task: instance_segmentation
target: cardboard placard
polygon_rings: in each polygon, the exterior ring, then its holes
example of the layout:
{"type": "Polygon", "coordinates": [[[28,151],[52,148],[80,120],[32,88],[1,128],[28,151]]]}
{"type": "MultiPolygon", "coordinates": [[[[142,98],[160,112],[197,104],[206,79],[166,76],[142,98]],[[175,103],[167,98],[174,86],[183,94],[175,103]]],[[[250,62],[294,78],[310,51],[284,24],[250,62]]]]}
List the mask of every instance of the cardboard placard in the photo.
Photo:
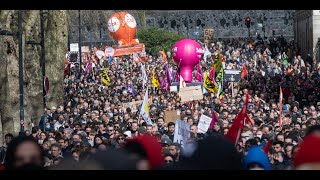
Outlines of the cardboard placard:
{"type": "Polygon", "coordinates": [[[204,29],[204,43],[208,45],[208,44],[212,42],[214,37],[214,29],[210,28],[206,29],[204,29]]]}
{"type": "Polygon", "coordinates": [[[165,118],[164,118],[166,123],[173,122],[174,122],[178,119],[180,119],[180,111],[174,110],[170,111],[165,111],[165,118]]]}
{"type": "MultiPolygon", "coordinates": [[[[138,111],[139,106],[143,103],[143,100],[139,100],[141,101],[134,101],[126,103],[122,103],[123,108],[130,108],[133,113],[138,111]]],[[[149,107],[152,102],[152,99],[151,96],[148,100],[149,104],[149,107]]]]}
{"type": "Polygon", "coordinates": [[[183,88],[180,90],[181,102],[186,102],[196,100],[201,100],[203,99],[203,95],[201,86],[189,86],[191,87],[187,87],[183,88]]]}

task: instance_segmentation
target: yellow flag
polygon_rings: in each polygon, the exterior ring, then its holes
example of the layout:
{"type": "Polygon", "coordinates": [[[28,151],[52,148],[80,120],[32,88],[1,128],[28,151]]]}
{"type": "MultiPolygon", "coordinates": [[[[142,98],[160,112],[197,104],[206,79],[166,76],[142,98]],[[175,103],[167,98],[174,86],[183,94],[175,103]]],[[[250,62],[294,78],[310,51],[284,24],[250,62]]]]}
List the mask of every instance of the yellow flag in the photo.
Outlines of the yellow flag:
{"type": "Polygon", "coordinates": [[[162,60],[166,63],[167,63],[167,57],[163,49],[161,52],[160,50],[160,52],[162,56],[162,60]]]}
{"type": "Polygon", "coordinates": [[[104,67],[102,67],[102,72],[100,73],[101,81],[107,85],[108,86],[110,86],[110,79],[104,67]]]}
{"type": "Polygon", "coordinates": [[[152,123],[151,119],[149,115],[149,110],[148,95],[148,88],[147,88],[144,98],[143,102],[141,106],[140,114],[144,119],[148,125],[152,125],[152,123]]]}
{"type": "Polygon", "coordinates": [[[156,69],[153,69],[152,74],[152,85],[153,87],[157,87],[160,88],[160,84],[156,77],[155,70],[156,69]]]}
{"type": "Polygon", "coordinates": [[[219,53],[215,56],[214,67],[215,72],[218,73],[220,70],[222,66],[222,62],[220,56],[220,52],[217,52],[219,53]]]}
{"type": "Polygon", "coordinates": [[[216,84],[214,84],[208,75],[206,71],[204,74],[204,80],[203,84],[204,82],[203,86],[209,91],[213,93],[216,93],[217,92],[217,88],[216,84]]]}

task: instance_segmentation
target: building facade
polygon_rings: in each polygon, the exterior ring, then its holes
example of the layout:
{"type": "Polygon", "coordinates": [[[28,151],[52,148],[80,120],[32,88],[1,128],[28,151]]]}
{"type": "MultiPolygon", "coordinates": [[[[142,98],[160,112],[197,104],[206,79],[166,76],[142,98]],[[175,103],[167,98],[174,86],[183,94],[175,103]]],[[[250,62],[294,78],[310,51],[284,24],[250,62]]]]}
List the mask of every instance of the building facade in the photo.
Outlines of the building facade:
{"type": "Polygon", "coordinates": [[[318,40],[320,36],[320,10],[299,10],[294,12],[294,36],[296,45],[298,46],[301,52],[301,55],[304,59],[309,53],[315,59],[319,60],[319,42],[318,40]]]}

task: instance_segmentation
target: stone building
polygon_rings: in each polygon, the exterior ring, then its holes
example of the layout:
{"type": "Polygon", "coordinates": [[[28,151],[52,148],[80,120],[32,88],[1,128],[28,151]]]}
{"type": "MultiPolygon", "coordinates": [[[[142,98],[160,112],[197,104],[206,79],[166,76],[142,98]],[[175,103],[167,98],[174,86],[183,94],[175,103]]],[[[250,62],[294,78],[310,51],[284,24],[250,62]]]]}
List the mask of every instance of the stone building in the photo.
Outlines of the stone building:
{"type": "Polygon", "coordinates": [[[319,48],[320,26],[320,10],[298,10],[294,12],[294,32],[295,42],[299,48],[300,48],[302,57],[304,58],[308,55],[306,54],[311,54],[314,58],[315,59],[319,60],[319,48]]]}

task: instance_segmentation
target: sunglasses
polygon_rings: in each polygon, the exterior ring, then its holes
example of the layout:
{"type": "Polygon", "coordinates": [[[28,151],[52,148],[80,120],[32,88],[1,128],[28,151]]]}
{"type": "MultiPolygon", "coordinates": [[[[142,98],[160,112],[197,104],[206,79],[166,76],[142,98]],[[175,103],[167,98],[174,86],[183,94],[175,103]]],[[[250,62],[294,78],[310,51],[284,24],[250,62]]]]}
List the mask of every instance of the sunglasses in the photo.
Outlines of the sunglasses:
{"type": "Polygon", "coordinates": [[[109,132],[115,131],[113,130],[106,130],[109,132]]]}
{"type": "Polygon", "coordinates": [[[165,160],[166,163],[172,163],[174,161],[170,160],[165,160]]]}

